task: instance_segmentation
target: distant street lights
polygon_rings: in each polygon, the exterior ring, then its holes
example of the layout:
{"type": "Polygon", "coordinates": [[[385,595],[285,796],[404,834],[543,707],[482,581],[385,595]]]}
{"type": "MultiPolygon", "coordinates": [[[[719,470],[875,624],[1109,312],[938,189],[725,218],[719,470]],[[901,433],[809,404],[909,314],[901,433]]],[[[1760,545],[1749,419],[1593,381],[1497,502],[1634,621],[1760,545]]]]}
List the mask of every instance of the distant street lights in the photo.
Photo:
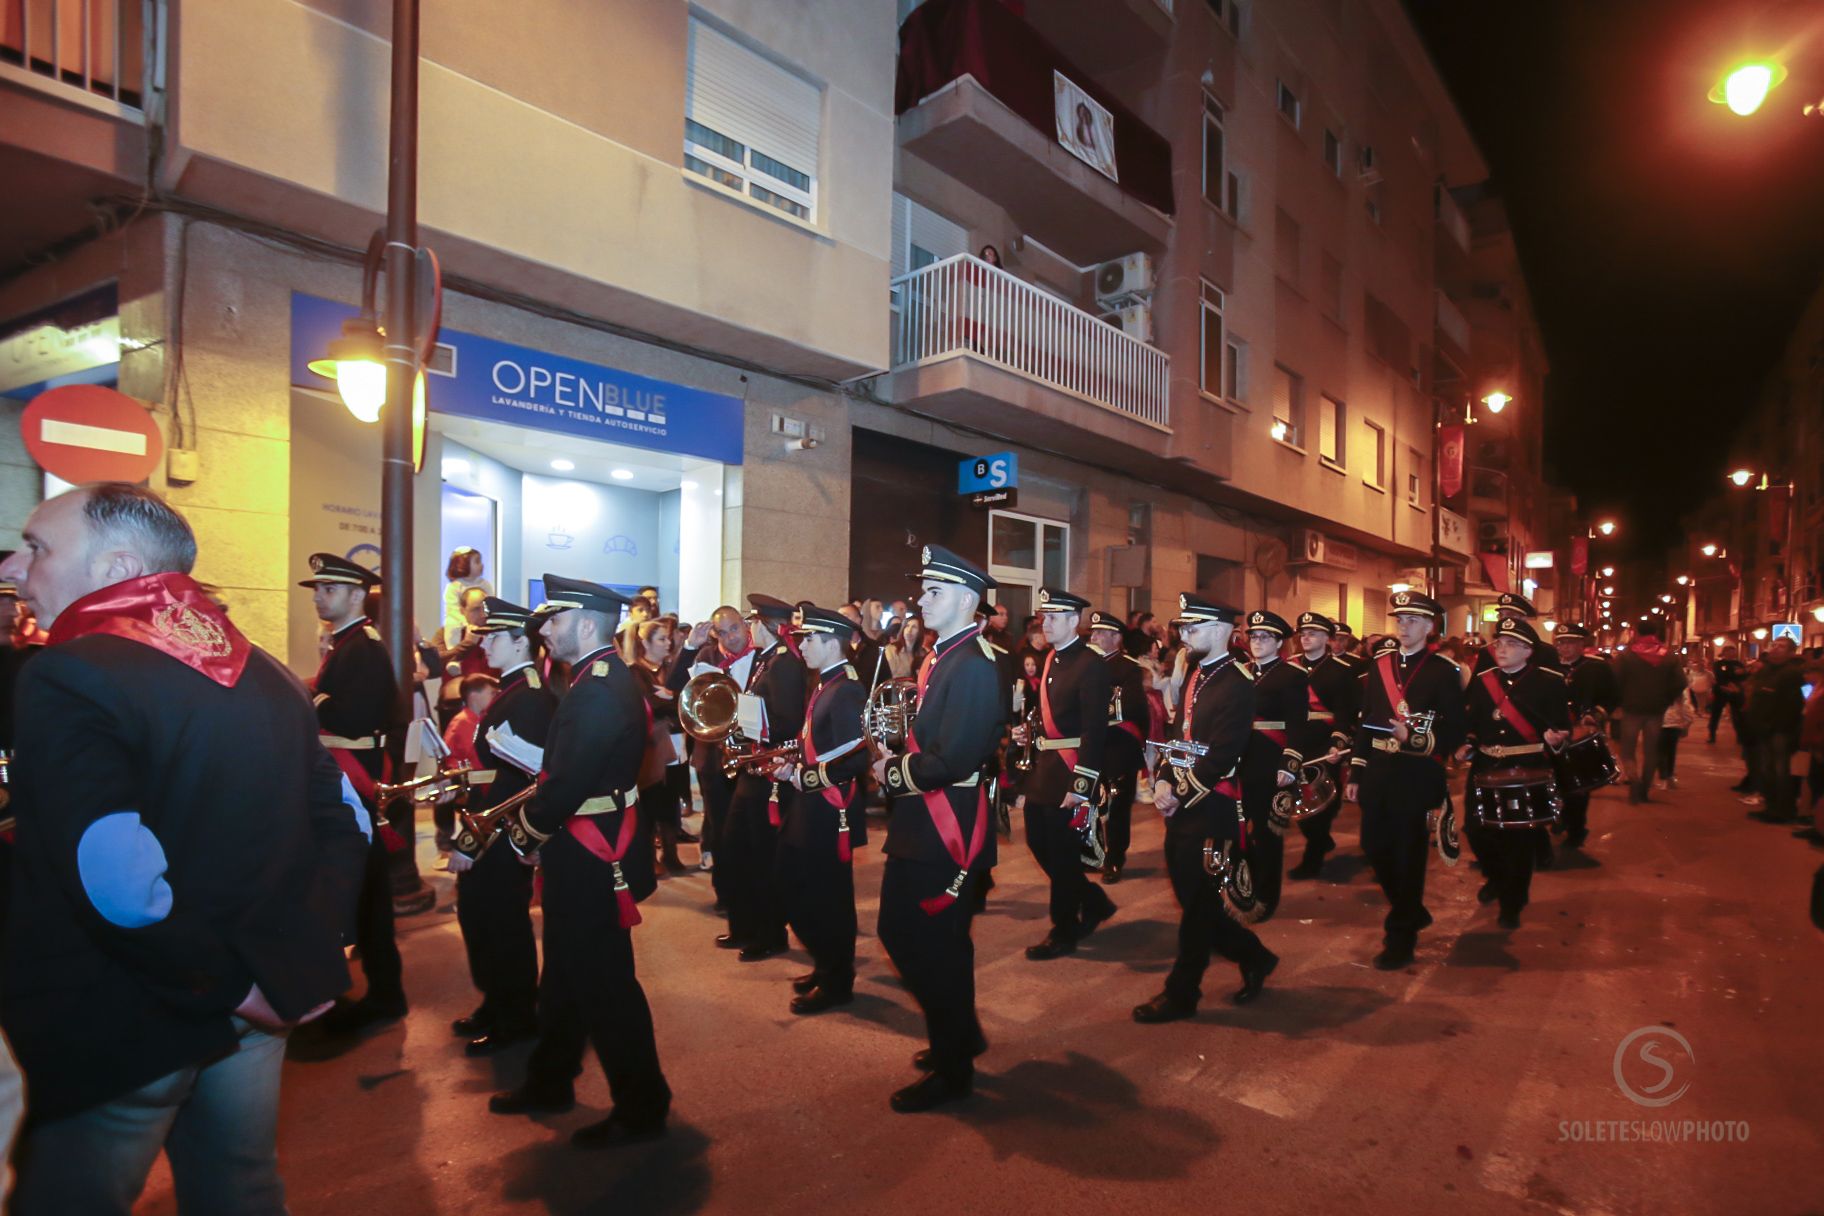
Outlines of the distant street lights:
{"type": "Polygon", "coordinates": [[[1787,71],[1784,65],[1772,62],[1753,61],[1739,65],[1728,72],[1709,93],[1711,102],[1725,105],[1738,116],[1747,117],[1757,112],[1765,102],[1770,92],[1786,79],[1787,71]]]}
{"type": "Polygon", "coordinates": [[[1513,401],[1512,397],[1504,392],[1497,390],[1485,396],[1482,400],[1492,414],[1500,414],[1505,407],[1513,401]]]}
{"type": "Polygon", "coordinates": [[[1701,553],[1706,557],[1715,557],[1718,551],[1718,546],[1714,543],[1707,543],[1701,547],[1701,553]]]}
{"type": "Polygon", "coordinates": [[[1605,537],[1612,536],[1617,529],[1617,523],[1613,520],[1603,520],[1596,525],[1596,531],[1605,537]]]}

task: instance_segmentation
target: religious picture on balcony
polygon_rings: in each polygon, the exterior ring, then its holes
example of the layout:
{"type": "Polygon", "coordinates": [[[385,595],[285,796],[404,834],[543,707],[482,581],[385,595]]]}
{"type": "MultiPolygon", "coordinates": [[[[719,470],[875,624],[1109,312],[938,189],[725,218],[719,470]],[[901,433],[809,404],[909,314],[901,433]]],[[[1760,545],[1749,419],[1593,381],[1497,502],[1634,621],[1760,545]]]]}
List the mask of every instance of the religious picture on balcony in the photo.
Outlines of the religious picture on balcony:
{"type": "Polygon", "coordinates": [[[1077,85],[1054,70],[1054,100],[1057,138],[1064,148],[1112,180],[1118,181],[1112,116],[1108,110],[1091,98],[1077,85]]]}

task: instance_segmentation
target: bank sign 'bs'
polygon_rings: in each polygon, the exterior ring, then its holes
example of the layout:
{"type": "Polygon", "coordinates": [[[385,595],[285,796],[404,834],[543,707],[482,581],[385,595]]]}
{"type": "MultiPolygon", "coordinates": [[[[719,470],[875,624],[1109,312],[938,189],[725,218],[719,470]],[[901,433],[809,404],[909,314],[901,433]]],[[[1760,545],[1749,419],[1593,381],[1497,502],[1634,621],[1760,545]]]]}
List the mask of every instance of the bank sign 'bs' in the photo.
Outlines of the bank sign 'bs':
{"type": "Polygon", "coordinates": [[[958,466],[958,492],[965,495],[1018,487],[1018,456],[1011,451],[963,459],[958,466]]]}

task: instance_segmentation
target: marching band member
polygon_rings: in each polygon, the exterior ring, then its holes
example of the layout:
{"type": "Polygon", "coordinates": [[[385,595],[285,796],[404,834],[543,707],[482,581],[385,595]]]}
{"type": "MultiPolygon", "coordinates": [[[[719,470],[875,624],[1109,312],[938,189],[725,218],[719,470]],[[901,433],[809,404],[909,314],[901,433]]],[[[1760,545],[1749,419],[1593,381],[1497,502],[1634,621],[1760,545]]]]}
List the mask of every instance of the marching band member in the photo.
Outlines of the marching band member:
{"type": "Polygon", "coordinates": [[[970,930],[975,904],[971,888],[994,863],[995,841],[981,775],[1000,739],[1004,719],[996,658],[974,623],[975,609],[995,583],[981,568],[938,545],[923,549],[919,609],[937,641],[919,672],[919,704],[905,755],[878,757],[872,774],[893,800],[880,897],[878,937],[925,1014],[929,1046],[913,1060],[925,1075],[893,1095],[891,1105],[899,1113],[919,1112],[971,1094],[975,1059],[987,1046],[975,1008],[974,953],[970,930]]]}
{"type": "Polygon", "coordinates": [[[379,819],[376,786],[385,779],[385,736],[398,696],[390,656],[379,632],[364,613],[366,595],[381,584],[378,574],[333,553],[315,553],[309,559],[311,576],[298,584],[310,589],[317,616],[331,627],[331,646],[311,684],[322,741],[375,819],[358,911],[357,941],[367,988],[359,1000],[339,1002],[320,1022],[324,1034],[349,1034],[375,1022],[402,1018],[407,1011],[400,953],[396,945],[389,857],[399,838],[379,819]]]}
{"type": "Polygon", "coordinates": [[[1426,816],[1448,798],[1445,759],[1461,744],[1464,733],[1461,669],[1431,646],[1432,635],[1444,612],[1441,603],[1417,591],[1395,592],[1391,608],[1396,634],[1393,646],[1371,660],[1361,718],[1357,726],[1346,798],[1362,807],[1362,844],[1389,904],[1383,949],[1372,961],[1377,970],[1399,970],[1412,962],[1419,932],[1433,921],[1422,900],[1429,853],[1426,816]]]}
{"type": "Polygon", "coordinates": [[[636,904],[657,888],[649,825],[639,810],[636,787],[649,727],[648,710],[638,684],[615,648],[615,629],[626,598],[598,584],[546,573],[542,632],[553,656],[570,666],[572,684],[552,718],[538,793],[519,811],[519,825],[543,869],[545,967],[539,999],[539,1037],[520,1088],[491,1098],[490,1110],[504,1114],[568,1110],[584,1041],[593,1046],[609,1085],[613,1108],[607,1118],[572,1134],[578,1147],[602,1147],[662,1135],[672,1096],[659,1064],[650,1006],[636,973],[631,929],[641,921],[636,904]]]}
{"type": "MultiPolygon", "coordinates": [[[[1510,617],[1500,621],[1490,647],[1494,665],[1471,680],[1466,696],[1466,738],[1457,759],[1470,765],[1471,789],[1478,774],[1525,766],[1544,767],[1547,747],[1560,747],[1570,736],[1569,701],[1563,676],[1531,661],[1542,642],[1524,619],[1510,617]]],[[[1527,904],[1536,851],[1535,837],[1545,830],[1485,827],[1472,808],[1465,826],[1476,841],[1486,880],[1478,893],[1478,902],[1500,901],[1499,924],[1509,930],[1518,928],[1520,911],[1527,904]]]]}
{"type": "Polygon", "coordinates": [[[1277,909],[1282,887],[1284,837],[1269,827],[1275,794],[1296,784],[1303,759],[1300,750],[1309,712],[1309,685],[1303,669],[1281,660],[1281,647],[1292,632],[1286,620],[1271,611],[1257,610],[1246,615],[1247,643],[1251,658],[1246,670],[1255,682],[1255,720],[1241,768],[1244,809],[1249,823],[1247,854],[1263,920],[1277,909]]]}
{"type": "MultiPolygon", "coordinates": [[[[1288,662],[1305,672],[1309,687],[1309,706],[1306,729],[1298,745],[1307,762],[1350,749],[1360,706],[1362,688],[1355,663],[1338,657],[1331,648],[1338,626],[1327,617],[1309,610],[1297,618],[1297,639],[1301,654],[1288,662]]],[[[1341,807],[1341,761],[1323,760],[1333,777],[1337,777],[1337,793],[1328,807],[1298,821],[1305,843],[1303,858],[1287,875],[1294,879],[1314,879],[1321,875],[1324,859],[1337,846],[1331,831],[1341,807]]]]}
{"type": "Polygon", "coordinates": [[[1215,857],[1239,855],[1241,838],[1239,765],[1254,732],[1255,683],[1229,652],[1229,641],[1240,615],[1236,610],[1185,592],[1176,621],[1185,646],[1198,664],[1183,684],[1173,736],[1180,741],[1202,745],[1207,750],[1193,761],[1163,768],[1153,790],[1153,804],[1166,819],[1165,853],[1169,878],[1181,908],[1177,955],[1162,992],[1132,1011],[1137,1023],[1162,1023],[1194,1016],[1201,996],[1201,982],[1213,951],[1238,964],[1244,984],[1231,998],[1239,1005],[1257,997],[1279,960],[1251,930],[1234,919],[1225,907],[1220,879],[1207,868],[1215,857]]]}
{"type": "MultiPolygon", "coordinates": [[[[450,870],[456,873],[457,915],[473,982],[483,999],[473,1013],[452,1022],[453,1033],[469,1040],[464,1050],[471,1056],[490,1055],[536,1033],[537,953],[530,908],[534,874],[504,842],[472,856],[462,850],[462,834],[450,858],[450,870]]],[[[494,773],[491,782],[471,788],[471,807],[484,811],[520,793],[536,781],[558,700],[538,674],[535,630],[540,622],[531,610],[491,596],[485,599],[485,622],[475,627],[486,662],[500,673],[500,691],[482,719],[474,744],[481,771],[494,773]]]]}
{"type": "MultiPolygon", "coordinates": [[[[675,697],[693,676],[720,668],[744,691],[748,688],[758,657],[747,622],[735,607],[726,605],[717,608],[707,621],[698,623],[687,637],[677,662],[673,664],[665,684],[675,697]],[[714,650],[705,650],[713,640],[714,650]]],[[[715,852],[721,848],[735,785],[723,771],[724,745],[719,742],[696,741],[690,752],[690,767],[696,770],[704,808],[700,837],[701,859],[699,866],[710,871],[716,912],[726,912],[730,898],[731,876],[716,866],[715,852]]]]}
{"type": "Polygon", "coordinates": [[[817,673],[800,740],[801,763],[784,763],[773,772],[773,779],[788,782],[799,792],[785,824],[776,859],[776,879],[787,921],[813,959],[813,971],[794,980],[790,1011],[803,1016],[852,1002],[857,931],[852,857],[854,849],[867,843],[861,781],[869,765],[869,751],[862,733],[862,714],[869,692],[844,657],[860,630],[843,614],[809,605],[793,629],[807,670],[817,673]]]}
{"type": "MultiPolygon", "coordinates": [[[[1553,637],[1571,702],[1573,741],[1605,731],[1609,720],[1620,706],[1619,687],[1612,669],[1606,660],[1585,654],[1593,635],[1582,623],[1567,623],[1559,627],[1553,637]]],[[[1588,810],[1592,791],[1585,790],[1576,793],[1561,791],[1564,807],[1561,826],[1565,848],[1580,849],[1588,837],[1588,810]]]]}
{"type": "MultiPolygon", "coordinates": [[[[1079,624],[1089,601],[1061,589],[1040,589],[1038,611],[1049,649],[1038,682],[1040,733],[1033,741],[1037,755],[1026,786],[1025,821],[1027,844],[1049,879],[1050,932],[1041,942],[1025,950],[1029,960],[1049,960],[1075,951],[1079,938],[1087,936],[1117,911],[1115,904],[1084,872],[1083,833],[1095,831],[1111,694],[1109,670],[1100,655],[1080,640],[1079,624]]],[[[1029,728],[1023,724],[1013,731],[1015,744],[1025,744],[1029,728]]]]}
{"type": "Polygon", "coordinates": [[[1148,716],[1145,669],[1124,649],[1125,626],[1112,614],[1096,610],[1089,617],[1089,646],[1103,657],[1109,669],[1111,685],[1120,716],[1112,716],[1106,743],[1103,779],[1107,797],[1107,852],[1103,870],[1104,885],[1121,881],[1131,838],[1132,809],[1145,759],[1144,746],[1148,716]]]}

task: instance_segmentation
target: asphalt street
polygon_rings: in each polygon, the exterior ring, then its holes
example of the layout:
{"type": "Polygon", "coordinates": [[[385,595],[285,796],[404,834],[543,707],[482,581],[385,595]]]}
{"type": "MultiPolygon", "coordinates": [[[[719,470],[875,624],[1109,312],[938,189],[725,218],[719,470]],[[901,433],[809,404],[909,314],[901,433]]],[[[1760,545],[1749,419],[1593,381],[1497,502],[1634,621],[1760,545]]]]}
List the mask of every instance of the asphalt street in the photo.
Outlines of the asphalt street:
{"type": "MultiPolygon", "coordinates": [[[[1159,818],[1140,806],[1128,879],[1110,889],[1121,911],[1072,957],[1034,964],[1021,951],[1045,934],[1043,879],[1019,840],[1004,845],[990,910],[976,921],[980,1011],[991,1042],[971,1101],[934,1114],[897,1116],[885,1104],[921,1043],[921,1020],[871,933],[881,868],[877,848],[858,854],[863,969],[854,1006],[808,1019],[787,1012],[788,978],[807,968],[802,954],[749,965],[717,950],[707,877],[670,878],[645,906],[636,948],[675,1102],[668,1139],[604,1153],[571,1149],[566,1134],[606,1111],[606,1085],[591,1060],[573,1113],[537,1120],[489,1115],[486,1096],[518,1082],[525,1048],[490,1061],[465,1059],[447,1027],[473,1006],[446,874],[436,873],[437,909],[402,923],[411,1016],[337,1052],[297,1039],[285,1078],[280,1150],[294,1213],[614,1213],[1251,1211],[1453,1213],[1800,1213],[1824,1211],[1820,1118],[1824,1113],[1824,937],[1806,919],[1806,896],[1824,851],[1753,819],[1727,787],[1741,769],[1726,734],[1717,745],[1686,744],[1681,787],[1631,809],[1617,788],[1597,796],[1588,848],[1538,875],[1522,928],[1507,934],[1475,899],[1476,873],[1432,860],[1427,899],[1436,919],[1409,970],[1384,975],[1367,966],[1379,943],[1382,900],[1355,847],[1356,812],[1346,809],[1327,881],[1293,884],[1262,937],[1284,960],[1261,1000],[1242,1010],[1228,1004],[1234,969],[1215,964],[1196,1020],[1148,1028],[1128,1012],[1159,989],[1175,943],[1176,908],[1162,874],[1159,818]]],[[[141,1206],[149,1214],[175,1211],[162,1164],[141,1206]]]]}

